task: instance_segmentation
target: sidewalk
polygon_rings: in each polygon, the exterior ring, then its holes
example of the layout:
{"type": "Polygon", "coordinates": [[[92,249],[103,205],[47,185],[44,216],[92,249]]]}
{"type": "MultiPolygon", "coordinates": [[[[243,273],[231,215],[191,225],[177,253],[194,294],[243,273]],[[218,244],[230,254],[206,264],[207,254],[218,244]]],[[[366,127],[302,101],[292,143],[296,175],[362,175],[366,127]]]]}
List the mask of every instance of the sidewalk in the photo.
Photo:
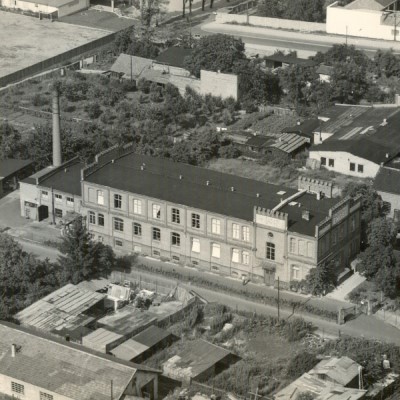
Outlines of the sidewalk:
{"type": "Polygon", "coordinates": [[[326,297],[332,299],[344,301],[346,301],[347,297],[350,292],[361,284],[366,280],[366,278],[360,275],[358,271],[346,280],[333,291],[327,294],[326,297]]]}
{"type": "MultiPolygon", "coordinates": [[[[241,34],[258,38],[276,38],[290,40],[294,42],[305,42],[309,44],[319,44],[332,45],[337,43],[344,44],[346,40],[346,36],[311,33],[307,33],[296,31],[289,31],[281,29],[276,29],[243,25],[223,24],[215,22],[210,22],[201,26],[201,29],[207,32],[218,32],[233,35],[239,35],[241,34]]],[[[387,41],[383,40],[363,38],[353,37],[348,36],[347,41],[348,45],[353,45],[373,49],[389,49],[400,50],[400,42],[387,41]]]]}

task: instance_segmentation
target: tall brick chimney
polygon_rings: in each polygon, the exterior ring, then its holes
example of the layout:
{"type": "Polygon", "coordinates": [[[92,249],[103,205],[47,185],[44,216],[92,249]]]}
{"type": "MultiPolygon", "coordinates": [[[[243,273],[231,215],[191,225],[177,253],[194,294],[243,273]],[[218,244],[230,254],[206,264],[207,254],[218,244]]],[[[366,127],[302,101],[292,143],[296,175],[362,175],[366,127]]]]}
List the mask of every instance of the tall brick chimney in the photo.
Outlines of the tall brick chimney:
{"type": "Polygon", "coordinates": [[[52,112],[52,128],[53,150],[53,166],[56,167],[60,166],[62,164],[61,145],[60,122],[60,116],[59,95],[59,91],[56,87],[53,91],[52,112]]]}

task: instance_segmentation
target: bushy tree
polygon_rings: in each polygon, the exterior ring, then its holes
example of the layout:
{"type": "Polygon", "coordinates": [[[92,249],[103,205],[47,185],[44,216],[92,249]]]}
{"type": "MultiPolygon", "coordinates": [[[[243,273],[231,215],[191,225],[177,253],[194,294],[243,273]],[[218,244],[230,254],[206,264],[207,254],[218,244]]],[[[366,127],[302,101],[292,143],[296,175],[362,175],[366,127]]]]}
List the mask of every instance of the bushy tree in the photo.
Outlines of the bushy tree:
{"type": "Polygon", "coordinates": [[[85,107],[85,111],[88,113],[89,118],[93,119],[97,119],[103,112],[98,102],[96,101],[88,103],[85,107]]]}
{"type": "Polygon", "coordinates": [[[316,267],[311,269],[305,280],[305,284],[310,292],[314,295],[323,295],[329,291],[333,286],[336,286],[338,274],[337,273],[337,269],[334,261],[329,261],[321,264],[316,267]]]}
{"type": "Polygon", "coordinates": [[[378,76],[391,77],[391,76],[400,77],[400,58],[394,54],[392,49],[388,50],[383,50],[379,49],[375,54],[373,59],[370,63],[370,70],[378,76]]]}
{"type": "Polygon", "coordinates": [[[315,354],[307,352],[300,352],[289,360],[287,367],[287,374],[291,379],[296,379],[306,372],[312,369],[316,365],[318,361],[315,354]]]}
{"type": "Polygon", "coordinates": [[[323,53],[319,52],[314,56],[314,60],[319,63],[323,63],[328,65],[333,66],[338,63],[340,64],[350,62],[352,62],[359,66],[363,66],[364,68],[369,64],[369,60],[365,52],[361,50],[358,50],[355,46],[351,45],[343,44],[334,44],[328,51],[323,53]]]}
{"type": "Polygon", "coordinates": [[[0,123],[0,159],[15,158],[19,159],[27,158],[26,149],[23,142],[22,137],[19,131],[7,122],[0,123]]]}
{"type": "Polygon", "coordinates": [[[216,35],[205,36],[196,42],[190,55],[184,60],[185,66],[194,76],[200,77],[200,70],[203,69],[211,71],[232,72],[233,66],[237,61],[245,59],[244,44],[241,39],[237,39],[232,36],[221,34],[214,34],[216,35]]]}
{"type": "Polygon", "coordinates": [[[92,235],[87,229],[84,218],[80,216],[71,224],[70,231],[66,233],[61,244],[60,249],[61,254],[58,261],[62,269],[62,281],[76,284],[83,280],[85,280],[102,277],[107,277],[115,265],[116,260],[115,255],[111,247],[102,243],[93,240],[92,235]]]}

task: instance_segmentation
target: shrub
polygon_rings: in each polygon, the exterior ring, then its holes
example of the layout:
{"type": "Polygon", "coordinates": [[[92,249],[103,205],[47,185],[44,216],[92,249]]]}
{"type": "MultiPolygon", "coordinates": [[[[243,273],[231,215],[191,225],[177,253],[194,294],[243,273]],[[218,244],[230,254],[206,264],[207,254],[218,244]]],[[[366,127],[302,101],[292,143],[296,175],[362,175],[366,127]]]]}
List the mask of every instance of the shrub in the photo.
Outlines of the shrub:
{"type": "Polygon", "coordinates": [[[148,94],[150,90],[150,82],[144,78],[140,78],[137,83],[137,89],[146,94],[148,94]]]}
{"type": "Polygon", "coordinates": [[[64,107],[64,111],[67,112],[74,112],[76,110],[76,106],[74,105],[69,105],[68,103],[68,105],[64,107]]]}
{"type": "Polygon", "coordinates": [[[44,105],[48,105],[50,103],[50,99],[39,93],[38,93],[33,96],[32,101],[33,106],[37,106],[39,107],[44,105]]]}
{"type": "Polygon", "coordinates": [[[91,102],[85,106],[85,110],[88,114],[89,118],[93,119],[97,119],[102,113],[103,112],[100,106],[97,102],[91,102]]]}
{"type": "Polygon", "coordinates": [[[224,325],[232,320],[232,314],[230,312],[226,313],[218,314],[212,318],[210,325],[210,331],[213,335],[214,334],[220,331],[224,326],[224,325]]]}
{"type": "Polygon", "coordinates": [[[309,371],[316,365],[318,361],[315,354],[310,353],[306,352],[302,352],[298,354],[293,358],[291,358],[287,366],[287,374],[290,378],[295,379],[299,377],[304,373],[309,371]]]}

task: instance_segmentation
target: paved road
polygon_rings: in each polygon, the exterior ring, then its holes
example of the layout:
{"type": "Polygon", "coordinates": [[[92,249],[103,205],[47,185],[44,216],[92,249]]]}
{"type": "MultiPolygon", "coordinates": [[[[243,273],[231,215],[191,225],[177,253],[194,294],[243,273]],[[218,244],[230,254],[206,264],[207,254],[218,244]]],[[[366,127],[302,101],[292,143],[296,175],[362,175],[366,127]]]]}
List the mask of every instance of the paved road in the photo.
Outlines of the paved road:
{"type": "MultiPolygon", "coordinates": [[[[291,50],[295,50],[305,53],[313,54],[319,51],[326,52],[335,43],[346,43],[346,37],[338,35],[329,35],[305,33],[301,32],[279,30],[268,28],[264,28],[226,24],[218,24],[210,20],[196,27],[191,31],[204,35],[219,33],[227,34],[242,38],[243,42],[250,47],[264,47],[272,52],[276,49],[291,50]]],[[[399,43],[395,43],[388,41],[383,41],[348,37],[348,44],[354,45],[358,48],[364,50],[371,58],[378,48],[387,49],[394,47],[396,54],[400,54],[400,50],[399,43]]]]}

